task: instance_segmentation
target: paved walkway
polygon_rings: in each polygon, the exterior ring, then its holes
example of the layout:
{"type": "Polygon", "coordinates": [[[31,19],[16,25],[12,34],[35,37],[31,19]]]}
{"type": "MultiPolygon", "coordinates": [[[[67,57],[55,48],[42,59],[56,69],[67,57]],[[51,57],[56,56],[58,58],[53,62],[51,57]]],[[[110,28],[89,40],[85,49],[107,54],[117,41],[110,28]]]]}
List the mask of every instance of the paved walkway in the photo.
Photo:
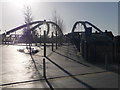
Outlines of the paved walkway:
{"type": "MultiPolygon", "coordinates": [[[[54,88],[88,88],[93,90],[95,88],[118,88],[118,75],[115,73],[105,70],[104,68],[98,67],[95,65],[93,65],[83,60],[83,59],[81,56],[76,50],[75,46],[74,46],[70,44],[60,47],[56,50],[54,48],[54,52],[51,51],[51,47],[48,47],[47,50],[47,56],[45,57],[46,63],[46,74],[48,83],[54,88]]],[[[26,75],[30,77],[32,72],[36,72],[35,73],[31,75],[33,76],[31,80],[31,78],[25,79],[25,77],[21,80],[12,80],[17,83],[12,83],[8,85],[4,85],[3,88],[42,88],[49,88],[49,86],[46,82],[43,77],[43,48],[39,48],[42,50],[40,52],[30,57],[32,62],[32,67],[29,68],[32,68],[29,75],[26,75]]],[[[9,80],[5,82],[3,83],[10,83],[9,80]]],[[[18,78],[23,76],[19,75],[21,76],[17,76],[18,78]]],[[[10,75],[9,73],[8,76],[10,75]]]]}

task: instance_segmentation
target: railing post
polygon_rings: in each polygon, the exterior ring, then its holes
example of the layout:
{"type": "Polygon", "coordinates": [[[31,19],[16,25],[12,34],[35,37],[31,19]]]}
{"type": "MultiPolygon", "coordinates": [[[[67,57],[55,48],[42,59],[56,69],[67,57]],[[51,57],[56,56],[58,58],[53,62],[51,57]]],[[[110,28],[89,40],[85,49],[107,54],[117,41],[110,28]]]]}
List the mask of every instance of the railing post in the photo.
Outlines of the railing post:
{"type": "Polygon", "coordinates": [[[43,75],[45,79],[46,77],[46,67],[45,58],[43,58],[43,75]]]}
{"type": "Polygon", "coordinates": [[[11,40],[12,35],[10,35],[10,43],[12,46],[12,38],[11,40]]]}
{"type": "Polygon", "coordinates": [[[42,28],[38,27],[40,31],[39,33],[40,33],[39,37],[40,35],[39,40],[39,45],[41,45],[41,29],[42,28]]]}
{"type": "Polygon", "coordinates": [[[4,38],[5,42],[4,40],[6,46],[7,38],[5,33],[5,40],[4,38]]]}
{"type": "Polygon", "coordinates": [[[57,48],[57,30],[56,32],[56,50],[57,48]]]}
{"type": "Polygon", "coordinates": [[[5,31],[5,40],[4,38],[5,42],[5,46],[6,44],[6,39],[7,41],[6,36],[6,29],[5,31]]]}
{"type": "Polygon", "coordinates": [[[29,46],[30,54],[32,54],[31,45],[29,42],[29,46]]]}
{"type": "Polygon", "coordinates": [[[45,58],[43,58],[43,76],[45,80],[49,86],[51,90],[55,90],[54,89],[48,80],[46,76],[46,67],[45,58]]]}
{"type": "Polygon", "coordinates": [[[40,35],[39,42],[41,46],[41,32],[40,35]]]}
{"type": "Polygon", "coordinates": [[[16,30],[15,32],[15,37],[14,41],[15,39],[14,43],[15,45],[17,37],[16,34],[16,30]]]}
{"type": "Polygon", "coordinates": [[[53,38],[53,31],[52,34],[52,52],[53,50],[53,44],[54,46],[53,41],[54,43],[53,38]]]}
{"type": "Polygon", "coordinates": [[[46,31],[44,31],[44,57],[46,57],[46,31]]]}

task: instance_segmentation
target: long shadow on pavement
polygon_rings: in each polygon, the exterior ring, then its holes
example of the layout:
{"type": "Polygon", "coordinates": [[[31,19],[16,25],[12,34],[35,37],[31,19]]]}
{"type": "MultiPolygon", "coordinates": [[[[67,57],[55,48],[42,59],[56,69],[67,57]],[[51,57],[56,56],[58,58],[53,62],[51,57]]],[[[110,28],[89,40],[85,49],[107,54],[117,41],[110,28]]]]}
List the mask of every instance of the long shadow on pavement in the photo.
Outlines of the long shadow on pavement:
{"type": "Polygon", "coordinates": [[[39,72],[38,68],[37,67],[34,59],[31,53],[30,55],[32,60],[36,70],[38,73],[40,78],[43,77],[39,72]]]}
{"type": "Polygon", "coordinates": [[[71,60],[83,65],[87,67],[91,67],[89,65],[82,63],[76,60],[64,55],[58,52],[54,51],[56,53],[67,58],[69,59],[67,60],[71,60]]]}
{"type": "MultiPolygon", "coordinates": [[[[39,72],[39,71],[37,67],[34,59],[31,53],[30,55],[32,60],[34,64],[35,68],[37,71],[41,79],[41,77],[43,77],[39,72]]],[[[49,82],[47,78],[45,76],[44,79],[47,83],[51,90],[55,90],[54,89],[50,83],[49,82]]]]}
{"type": "MultiPolygon", "coordinates": [[[[110,71],[115,73],[120,74],[120,69],[119,65],[120,67],[119,63],[114,66],[116,67],[112,67],[112,65],[108,64],[107,69],[107,71],[110,71]]],[[[103,63],[98,62],[94,62],[86,61],[89,63],[97,67],[104,69],[106,69],[106,65],[103,63]]],[[[70,50],[69,47],[70,45],[69,44],[65,46],[69,46],[68,47],[67,49],[63,47],[61,48],[64,48],[60,50],[63,51],[68,54],[76,56],[75,54],[69,52],[72,52],[68,50],[70,50]],[[65,51],[65,49],[66,49],[66,50],[65,51]]],[[[63,55],[61,53],[57,52],[57,54],[63,55]]],[[[74,48],[75,48],[75,47],[74,46],[74,48]]],[[[64,56],[65,56],[65,55],[64,54],[64,56]]],[[[79,61],[78,60],[78,62],[79,62],[79,61]]]]}
{"type": "Polygon", "coordinates": [[[46,59],[47,59],[52,63],[55,65],[64,72],[70,76],[78,82],[82,84],[91,90],[96,90],[96,89],[86,83],[81,80],[77,78],[69,72],[56,63],[49,58],[47,56],[46,59]]]}

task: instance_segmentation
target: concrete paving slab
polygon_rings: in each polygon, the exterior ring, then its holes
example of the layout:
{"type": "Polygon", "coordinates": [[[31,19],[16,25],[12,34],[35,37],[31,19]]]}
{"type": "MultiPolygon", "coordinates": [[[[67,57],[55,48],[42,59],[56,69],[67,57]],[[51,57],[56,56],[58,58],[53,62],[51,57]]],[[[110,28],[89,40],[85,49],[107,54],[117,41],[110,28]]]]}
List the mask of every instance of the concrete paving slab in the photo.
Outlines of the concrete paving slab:
{"type": "Polygon", "coordinates": [[[49,88],[49,87],[45,81],[37,81],[33,82],[25,83],[16,84],[5,86],[1,87],[4,89],[5,88],[49,88]]]}
{"type": "MultiPolygon", "coordinates": [[[[17,51],[17,48],[19,48],[22,46],[14,46],[10,45],[12,46],[4,46],[3,49],[3,58],[2,62],[3,64],[2,73],[3,79],[2,77],[3,82],[1,83],[8,83],[20,81],[29,80],[42,79],[43,77],[43,58],[45,58],[46,62],[46,73],[48,80],[53,87],[56,88],[92,88],[90,87],[97,88],[114,88],[118,87],[118,74],[111,72],[107,71],[104,69],[100,67],[98,67],[85,61],[84,60],[81,56],[76,50],[76,48],[72,45],[65,46],[59,47],[58,48],[56,51],[54,47],[54,52],[51,51],[51,47],[47,47],[47,57],[43,57],[43,47],[35,47],[40,50],[39,52],[31,56],[27,54],[21,53],[17,51]]],[[[13,84],[10,86],[4,86],[4,88],[6,87],[22,88],[20,87],[27,88],[42,88],[49,87],[45,81],[33,81],[35,82],[23,83],[25,84],[20,83],[16,85],[17,84],[13,84]]]]}
{"type": "MultiPolygon", "coordinates": [[[[94,88],[118,88],[118,77],[115,73],[109,72],[106,72],[102,73],[93,74],[85,75],[81,75],[75,76],[76,78],[80,80],[94,88]]],[[[52,85],[56,88],[62,88],[60,87],[69,88],[87,88],[86,86],[81,83],[70,77],[62,77],[64,78],[59,78],[51,80],[49,80],[52,85]]]]}

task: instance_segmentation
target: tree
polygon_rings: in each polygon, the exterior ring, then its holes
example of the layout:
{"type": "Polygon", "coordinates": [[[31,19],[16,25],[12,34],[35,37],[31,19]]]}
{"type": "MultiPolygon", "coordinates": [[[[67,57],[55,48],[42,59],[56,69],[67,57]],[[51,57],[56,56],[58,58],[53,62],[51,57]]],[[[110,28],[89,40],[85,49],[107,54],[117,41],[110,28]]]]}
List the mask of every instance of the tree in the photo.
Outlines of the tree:
{"type": "Polygon", "coordinates": [[[54,21],[61,29],[63,33],[65,29],[65,25],[63,20],[58,14],[56,10],[55,10],[53,14],[52,21],[53,19],[53,23],[54,21]]]}
{"type": "Polygon", "coordinates": [[[29,6],[25,6],[24,9],[25,11],[24,12],[25,24],[27,24],[27,27],[24,28],[23,33],[24,38],[25,36],[26,48],[28,48],[27,44],[29,44],[29,48],[31,48],[32,41],[32,39],[33,41],[32,36],[30,28],[31,29],[30,23],[31,23],[33,18],[32,17],[31,8],[29,6]]]}
{"type": "MultiPolygon", "coordinates": [[[[53,19],[53,23],[54,22],[59,26],[63,33],[64,33],[65,27],[65,25],[63,19],[58,15],[56,9],[53,14],[52,21],[53,19]]],[[[61,32],[58,32],[58,34],[60,34],[58,38],[58,41],[60,44],[61,45],[63,41],[63,35],[62,37],[61,32]]],[[[57,29],[59,28],[53,27],[57,30],[57,29]]],[[[60,30],[58,30],[58,31],[59,31],[60,30]]]]}

